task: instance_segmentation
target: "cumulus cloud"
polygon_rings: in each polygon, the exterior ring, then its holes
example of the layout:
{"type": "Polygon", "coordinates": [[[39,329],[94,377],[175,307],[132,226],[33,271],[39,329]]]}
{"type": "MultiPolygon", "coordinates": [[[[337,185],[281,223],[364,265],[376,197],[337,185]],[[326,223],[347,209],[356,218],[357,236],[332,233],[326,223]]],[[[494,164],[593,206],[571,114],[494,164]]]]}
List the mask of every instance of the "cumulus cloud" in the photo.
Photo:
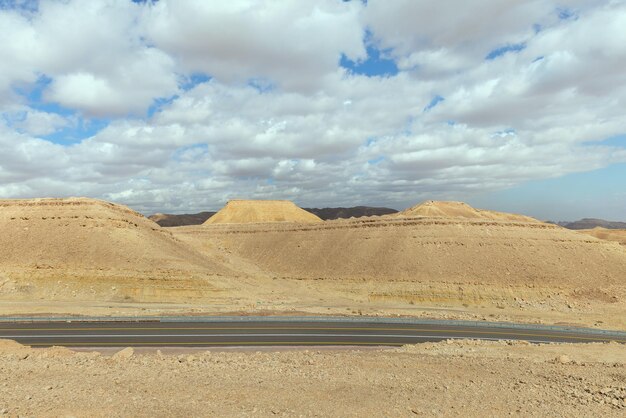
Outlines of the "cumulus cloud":
{"type": "Polygon", "coordinates": [[[0,59],[5,63],[0,70],[0,93],[15,95],[14,87],[20,83],[32,83],[42,76],[49,77],[52,81],[50,88],[44,92],[46,100],[77,110],[89,116],[124,116],[130,114],[143,114],[156,98],[170,96],[178,92],[178,77],[174,59],[164,52],[149,46],[143,39],[142,33],[138,31],[137,23],[143,6],[124,0],[116,0],[85,2],[73,0],[69,1],[45,1],[40,3],[37,12],[25,13],[19,9],[0,10],[0,22],[5,38],[0,47],[0,59]]]}
{"type": "Polygon", "coordinates": [[[148,39],[156,45],[176,58],[187,72],[204,72],[224,82],[245,82],[258,79],[271,85],[275,84],[283,88],[311,91],[319,87],[322,79],[336,71],[342,53],[353,59],[364,58],[363,32],[358,16],[363,7],[360,2],[344,2],[329,0],[310,2],[287,0],[278,2],[193,0],[189,1],[163,0],[145,10],[146,15],[143,21],[148,39]]]}
{"type": "Polygon", "coordinates": [[[10,41],[0,44],[0,60],[14,64],[0,67],[0,196],[86,195],[119,201],[146,212],[216,209],[230,197],[287,198],[304,205],[386,204],[400,208],[427,197],[462,199],[478,192],[505,189],[529,180],[546,179],[626,161],[625,148],[603,145],[601,140],[625,133],[626,68],[626,5],[612,1],[533,1],[512,3],[490,0],[454,4],[407,1],[340,2],[163,1],[138,4],[123,0],[42,2],[36,10],[0,9],[0,23],[10,41]],[[342,55],[359,64],[368,61],[367,48],[379,48],[383,57],[395,60],[400,72],[382,77],[340,67],[342,55]],[[92,117],[105,118],[106,127],[70,144],[44,138],[92,117]]]}

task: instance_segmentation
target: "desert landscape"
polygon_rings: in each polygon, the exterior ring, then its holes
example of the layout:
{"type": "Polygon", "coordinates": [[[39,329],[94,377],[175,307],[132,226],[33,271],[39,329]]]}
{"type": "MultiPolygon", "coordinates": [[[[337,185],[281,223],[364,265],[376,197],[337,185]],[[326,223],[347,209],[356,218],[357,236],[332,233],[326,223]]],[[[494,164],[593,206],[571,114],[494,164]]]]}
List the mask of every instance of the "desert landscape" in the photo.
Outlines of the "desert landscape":
{"type": "Polygon", "coordinates": [[[225,1],[177,0],[0,0],[0,173],[0,418],[47,417],[579,417],[626,417],[626,91],[626,1],[529,1],[433,2],[409,0],[225,1]]]}
{"type": "Polygon", "coordinates": [[[0,416],[218,416],[344,416],[348,417],[373,416],[458,416],[475,417],[508,415],[558,417],[581,416],[623,417],[626,406],[626,345],[612,343],[531,345],[523,342],[448,341],[438,343],[427,343],[392,349],[348,349],[224,350],[134,349],[76,352],[63,348],[33,349],[10,342],[0,341],[0,416]]]}
{"type": "MultiPolygon", "coordinates": [[[[127,207],[91,198],[0,200],[0,313],[3,317],[66,316],[157,317],[171,315],[238,315],[435,318],[579,326],[618,330],[626,330],[626,252],[619,230],[574,231],[525,216],[478,209],[461,202],[427,201],[394,214],[325,221],[287,201],[233,200],[202,224],[164,228],[127,207]]],[[[620,343],[530,344],[525,341],[488,341],[460,339],[390,348],[357,346],[200,348],[176,346],[133,348],[33,348],[8,340],[0,341],[0,416],[216,416],[484,416],[486,410],[492,415],[589,416],[622,416],[626,406],[626,347],[620,343]]]]}
{"type": "Polygon", "coordinates": [[[3,251],[0,260],[0,311],[5,315],[49,314],[94,315],[134,315],[240,313],[282,314],[387,315],[464,319],[484,319],[538,323],[580,325],[619,329],[626,329],[626,248],[618,243],[569,230],[525,216],[475,209],[464,203],[428,201],[395,214],[325,221],[287,201],[232,201],[202,225],[164,228],[126,207],[92,199],[74,198],[0,201],[0,222],[3,251]]]}

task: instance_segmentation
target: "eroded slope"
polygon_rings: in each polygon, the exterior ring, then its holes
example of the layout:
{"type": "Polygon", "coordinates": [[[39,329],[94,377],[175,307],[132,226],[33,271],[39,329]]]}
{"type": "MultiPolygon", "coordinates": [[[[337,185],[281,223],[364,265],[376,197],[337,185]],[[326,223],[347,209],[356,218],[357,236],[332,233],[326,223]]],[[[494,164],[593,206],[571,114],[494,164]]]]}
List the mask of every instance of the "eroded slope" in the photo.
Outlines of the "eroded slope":
{"type": "Polygon", "coordinates": [[[200,292],[213,288],[206,278],[228,275],[233,273],[207,254],[201,254],[141,215],[125,207],[97,200],[81,198],[63,199],[0,200],[0,293],[1,297],[88,298],[103,300],[115,298],[144,300],[170,296],[175,299],[190,292],[181,289],[194,289],[196,284],[200,292]]]}

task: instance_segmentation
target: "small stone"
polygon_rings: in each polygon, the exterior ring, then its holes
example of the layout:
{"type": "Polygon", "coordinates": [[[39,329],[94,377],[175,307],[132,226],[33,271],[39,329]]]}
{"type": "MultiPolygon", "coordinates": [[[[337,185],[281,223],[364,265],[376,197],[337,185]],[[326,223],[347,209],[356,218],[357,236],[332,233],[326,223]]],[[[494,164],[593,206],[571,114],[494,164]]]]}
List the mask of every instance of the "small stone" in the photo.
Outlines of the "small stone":
{"type": "Polygon", "coordinates": [[[132,358],[134,354],[134,350],[132,347],[128,347],[119,351],[111,357],[115,360],[126,360],[132,358]]]}
{"type": "Polygon", "coordinates": [[[561,355],[558,359],[558,361],[562,364],[567,364],[571,362],[572,361],[570,357],[566,355],[561,355]]]}

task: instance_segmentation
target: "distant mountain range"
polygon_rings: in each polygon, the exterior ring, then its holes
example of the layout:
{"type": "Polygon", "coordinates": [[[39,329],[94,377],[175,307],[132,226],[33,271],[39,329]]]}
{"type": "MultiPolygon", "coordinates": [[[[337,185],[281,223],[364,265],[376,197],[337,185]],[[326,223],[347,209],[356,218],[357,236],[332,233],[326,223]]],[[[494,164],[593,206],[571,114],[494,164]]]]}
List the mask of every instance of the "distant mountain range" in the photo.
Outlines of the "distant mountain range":
{"type": "Polygon", "coordinates": [[[302,208],[305,210],[316,215],[323,220],[333,220],[333,219],[369,216],[378,216],[396,213],[399,212],[394,209],[383,207],[355,206],[357,207],[350,207],[346,208],[342,207],[330,208],[302,208]]]}
{"type": "Polygon", "coordinates": [[[602,219],[590,218],[583,218],[583,219],[571,222],[567,221],[563,221],[555,222],[549,221],[549,223],[553,223],[559,225],[568,229],[576,230],[591,229],[598,227],[609,229],[626,229],[626,222],[607,221],[602,219]]]}
{"type": "Polygon", "coordinates": [[[217,212],[201,212],[194,214],[182,214],[178,215],[170,214],[164,214],[160,213],[152,215],[147,217],[158,224],[163,227],[171,227],[191,225],[197,225],[202,224],[209,218],[217,212]]]}
{"type": "MultiPolygon", "coordinates": [[[[399,211],[390,208],[380,207],[357,206],[345,208],[344,207],[332,208],[302,208],[305,210],[316,215],[323,220],[329,220],[343,218],[370,216],[377,216],[396,213],[399,211]]],[[[172,214],[164,214],[160,213],[149,216],[149,218],[158,224],[163,227],[171,227],[191,225],[198,225],[202,224],[217,212],[201,212],[196,214],[182,214],[178,215],[172,214]]]]}

